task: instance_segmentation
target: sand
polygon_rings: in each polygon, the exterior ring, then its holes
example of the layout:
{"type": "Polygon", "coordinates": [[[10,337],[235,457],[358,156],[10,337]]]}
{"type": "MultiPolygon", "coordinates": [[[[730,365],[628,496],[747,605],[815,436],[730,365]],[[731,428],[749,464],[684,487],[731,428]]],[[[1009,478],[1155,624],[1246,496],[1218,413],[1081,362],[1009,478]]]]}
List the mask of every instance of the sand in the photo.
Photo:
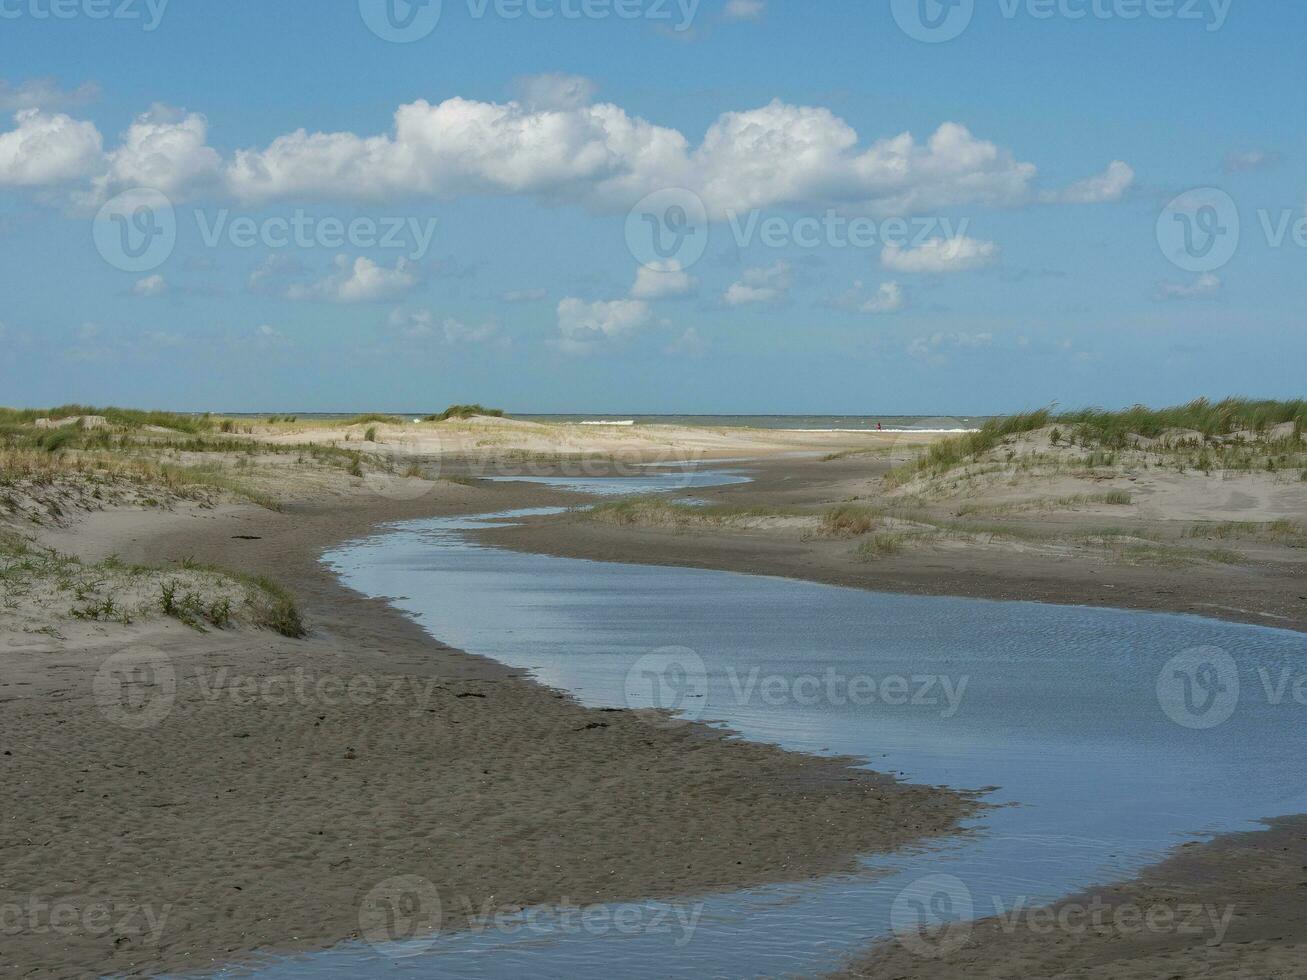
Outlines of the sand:
{"type": "Polygon", "coordinates": [[[833,461],[794,457],[749,463],[755,483],[687,492],[683,495],[727,506],[795,508],[813,515],[809,520],[744,521],[727,528],[616,527],[577,513],[527,520],[515,526],[478,532],[480,539],[502,547],[599,560],[698,567],[795,577],[831,584],[907,594],[948,595],[1192,613],[1213,618],[1307,631],[1307,553],[1299,542],[1182,539],[1180,529],[1194,522],[1261,522],[1289,516],[1307,520],[1307,484],[1272,480],[1262,474],[1228,480],[1155,472],[1120,479],[1137,501],[1129,507],[1094,505],[958,518],[959,508],[1103,492],[1101,481],[1058,480],[967,492],[958,497],[911,504],[931,519],[1010,531],[1011,537],[937,535],[928,542],[907,542],[901,553],[868,559],[856,551],[863,539],[822,536],[818,531],[823,510],[844,503],[887,504],[879,479],[892,463],[887,457],[863,456],[833,461]],[[1078,543],[1080,537],[1104,528],[1141,537],[1130,539],[1142,556],[1078,543]],[[1241,560],[1205,560],[1206,551],[1238,549],[1241,560]]]}
{"type": "Polygon", "coordinates": [[[243,627],[201,633],[160,617],[124,624],[58,621],[60,639],[11,626],[0,637],[0,768],[5,789],[0,845],[0,974],[57,977],[205,970],[259,953],[315,949],[357,936],[374,939],[378,901],[414,880],[429,883],[439,901],[421,908],[442,929],[466,928],[469,915],[539,904],[590,905],[662,897],[689,911],[695,895],[768,882],[799,880],[852,867],[858,854],[887,850],[952,831],[974,803],[949,790],[907,786],[847,765],[735,741],[701,727],[588,709],[484,660],[444,647],[387,605],[348,593],[316,561],[324,547],[366,533],[381,520],[516,507],[574,498],[510,485],[473,488],[441,483],[419,498],[395,500],[364,490],[352,498],[302,502],[279,514],[246,506],[100,512],[46,537],[92,561],[114,553],[127,562],[195,559],[273,575],[297,595],[312,633],[301,641],[243,627]],[[120,677],[105,695],[105,664],[154,670],[128,675],[134,707],[121,711],[120,677]]]}
{"type": "MultiPolygon", "coordinates": [[[[872,589],[1172,610],[1305,630],[1307,565],[1296,542],[1255,536],[1219,543],[1239,550],[1240,561],[1140,559],[1063,541],[1112,522],[1147,542],[1193,550],[1177,529],[1183,522],[1261,521],[1307,513],[1307,488],[1258,473],[1227,480],[1163,471],[1120,473],[1110,479],[1017,479],[1006,473],[908,502],[934,520],[980,505],[1009,535],[945,535],[872,561],[857,554],[859,540],[820,534],[820,511],[842,501],[879,502],[891,455],[822,459],[828,453],[879,446],[902,456],[901,436],[622,430],[559,431],[526,423],[476,422],[380,430],[384,445],[360,445],[364,430],[318,427],[296,435],[374,452],[462,482],[374,474],[344,481],[338,469],[257,457],[249,479],[284,502],[283,511],[179,500],[146,509],[125,498],[100,514],[66,513],[38,530],[45,543],[86,558],[165,563],[190,558],[276,577],[298,597],[312,632],[294,641],[243,624],[202,634],[157,616],[131,624],[58,622],[60,640],[11,615],[0,638],[0,765],[6,789],[0,844],[0,972],[37,977],[204,969],[264,951],[308,950],[373,931],[377,889],[427,881],[440,902],[418,902],[433,926],[464,928],[469,911],[661,897],[684,905],[705,892],[815,876],[850,867],[855,857],[951,832],[975,804],[964,794],[898,784],[847,766],[729,740],[696,726],[665,726],[631,714],[587,710],[492,663],[444,647],[387,605],[345,591],[316,561],[322,550],[393,519],[583,502],[583,497],[521,484],[468,482],[463,477],[638,472],[635,463],[747,458],[756,484],[690,492],[716,502],[791,508],[814,516],[744,521],[720,528],[615,527],[569,514],[482,533],[499,545],[560,554],[779,574],[872,589]],[[131,729],[106,718],[94,681],[108,656],[143,649],[171,668],[177,689],[154,726],[131,729]],[[1129,486],[1130,507],[1037,502],[1129,486]],[[600,453],[618,453],[618,464],[590,465],[600,453]]],[[[1301,824],[1285,821],[1265,834],[1224,838],[1118,890],[1124,896],[1211,896],[1240,904],[1229,942],[1218,948],[1117,935],[1104,945],[1079,936],[996,935],[978,926],[959,963],[924,961],[891,944],[854,969],[876,976],[1296,976],[1307,938],[1301,893],[1301,824]]],[[[137,674],[134,695],[150,710],[167,677],[137,674]]]]}
{"type": "Polygon", "coordinates": [[[1030,908],[1004,917],[992,916],[971,924],[916,935],[904,928],[904,939],[887,941],[836,977],[911,980],[1043,978],[1058,980],[1188,978],[1232,980],[1296,980],[1307,973],[1307,817],[1269,821],[1266,831],[1225,836],[1210,844],[1191,844],[1129,883],[1097,889],[1064,900],[1049,908],[1030,908]]]}

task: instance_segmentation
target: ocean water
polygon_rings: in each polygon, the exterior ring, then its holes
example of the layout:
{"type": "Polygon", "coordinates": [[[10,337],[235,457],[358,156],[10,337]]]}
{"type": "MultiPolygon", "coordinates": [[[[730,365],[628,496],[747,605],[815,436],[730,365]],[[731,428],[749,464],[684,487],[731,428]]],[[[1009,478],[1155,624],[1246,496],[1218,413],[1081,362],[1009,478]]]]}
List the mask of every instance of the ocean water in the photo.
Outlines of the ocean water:
{"type": "MultiPolygon", "coordinates": [[[[467,933],[397,938],[389,933],[314,955],[268,960],[252,973],[269,978],[431,976],[602,978],[808,976],[828,971],[872,942],[926,923],[952,923],[941,943],[965,932],[965,921],[1129,876],[1187,839],[1254,827],[1259,818],[1307,811],[1307,707],[1294,699],[1295,682],[1307,674],[1307,639],[1300,634],[1167,614],[871,593],[791,580],[691,569],[608,564],[502,551],[468,538],[485,517],[414,521],[337,549],[323,558],[351,588],[372,596],[408,596],[395,603],[446,642],[520,668],[593,706],[675,709],[684,717],[725,724],[747,737],[817,754],[853,755],[912,781],[991,791],[971,834],[942,845],[865,861],[861,873],[689,900],[592,909],[589,923],[570,910],[534,909],[467,933]]],[[[652,726],[672,723],[662,714],[646,716],[652,726]]]]}

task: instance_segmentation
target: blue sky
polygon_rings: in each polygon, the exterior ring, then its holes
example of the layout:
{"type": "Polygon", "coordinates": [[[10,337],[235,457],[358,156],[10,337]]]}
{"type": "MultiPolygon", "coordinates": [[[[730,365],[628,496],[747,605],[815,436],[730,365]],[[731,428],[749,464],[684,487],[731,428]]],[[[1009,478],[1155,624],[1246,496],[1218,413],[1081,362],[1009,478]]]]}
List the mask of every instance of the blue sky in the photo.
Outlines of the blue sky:
{"type": "Polygon", "coordinates": [[[519,411],[971,414],[1038,406],[1175,402],[1204,394],[1301,395],[1307,225],[1300,96],[1307,71],[1292,42],[1307,29],[1307,9],[1234,0],[904,0],[533,0],[455,0],[412,10],[420,36],[398,44],[377,35],[388,1],[0,0],[0,403],[38,405],[74,400],[198,410],[425,410],[472,399],[519,411]],[[933,36],[921,14],[944,19],[933,36]],[[648,251],[656,228],[667,249],[648,251]]]}

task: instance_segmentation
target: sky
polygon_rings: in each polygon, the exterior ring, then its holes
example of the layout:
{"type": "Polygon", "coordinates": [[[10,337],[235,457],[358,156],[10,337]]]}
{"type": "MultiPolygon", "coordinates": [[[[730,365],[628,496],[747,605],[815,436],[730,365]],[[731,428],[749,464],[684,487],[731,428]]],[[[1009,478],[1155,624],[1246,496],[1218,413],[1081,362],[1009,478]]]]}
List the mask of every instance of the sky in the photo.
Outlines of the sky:
{"type": "Polygon", "coordinates": [[[1236,0],[320,0],[0,0],[0,405],[115,404],[192,411],[430,411],[471,400],[519,412],[972,415],[1040,407],[1174,403],[1205,395],[1300,396],[1307,355],[1307,188],[1301,98],[1307,73],[1296,39],[1307,33],[1307,6],[1236,0]]]}

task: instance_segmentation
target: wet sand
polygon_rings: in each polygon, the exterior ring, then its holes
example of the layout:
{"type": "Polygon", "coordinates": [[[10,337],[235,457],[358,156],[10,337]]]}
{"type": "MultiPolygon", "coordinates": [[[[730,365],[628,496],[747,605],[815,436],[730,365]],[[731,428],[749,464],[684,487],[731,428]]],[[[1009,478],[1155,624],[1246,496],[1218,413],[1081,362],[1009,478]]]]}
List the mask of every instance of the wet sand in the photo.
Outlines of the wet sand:
{"type": "Polygon", "coordinates": [[[968,927],[954,926],[886,942],[837,976],[841,978],[900,978],[904,980],[948,980],[965,976],[976,980],[1120,978],[1126,980],[1213,978],[1236,980],[1295,980],[1307,974],[1307,816],[1271,820],[1264,831],[1224,836],[1209,844],[1190,844],[1131,882],[1098,889],[1065,899],[1050,908],[1004,909],[1005,915],[985,918],[968,927]]]}
{"type": "MultiPolygon", "coordinates": [[[[1018,544],[1007,548],[909,549],[868,562],[855,554],[856,542],[798,531],[685,530],[612,526],[573,513],[527,520],[513,526],[476,532],[483,542],[510,549],[605,561],[697,567],[795,578],[876,591],[1110,607],[1181,613],[1307,632],[1307,558],[1301,550],[1286,550],[1267,561],[1255,555],[1241,564],[1142,564],[1039,554],[1018,544]]],[[[686,492],[688,496],[713,503],[817,509],[880,494],[876,482],[890,465],[886,460],[833,461],[794,457],[735,464],[755,477],[753,483],[686,492]]],[[[1065,533],[1122,520],[1114,515],[1048,513],[1023,516],[1019,527],[1065,533]]],[[[1138,519],[1130,525],[1145,533],[1163,530],[1177,522],[1163,513],[1138,519]]],[[[1231,520],[1257,517],[1230,513],[1231,520]]]]}
{"type": "MultiPolygon", "coordinates": [[[[295,592],[312,630],[304,641],[244,630],[199,634],[176,623],[64,626],[64,639],[9,632],[3,638],[1,767],[6,787],[0,908],[6,911],[0,970],[36,977],[206,969],[263,951],[319,949],[367,930],[369,897],[388,882],[417,875],[437,888],[439,925],[459,929],[471,911],[685,896],[825,874],[850,867],[857,856],[948,833],[975,807],[966,795],[895,783],[847,766],[729,740],[698,726],[654,726],[630,713],[590,711],[493,663],[444,647],[391,607],[345,590],[317,561],[322,550],[394,520],[586,502],[583,497],[523,484],[444,483],[412,500],[365,493],[293,500],[281,514],[242,505],[174,512],[119,510],[92,515],[46,540],[84,557],[163,563],[189,558],[273,576],[295,592]],[[166,718],[140,732],[107,722],[92,683],[105,657],[142,644],[164,655],[177,675],[177,694],[166,718]],[[74,925],[49,929],[50,908],[59,907],[74,925]],[[109,908],[110,927],[77,912],[109,908]]],[[[891,591],[1025,599],[1168,610],[1302,629],[1304,568],[1281,554],[1239,566],[1164,567],[1065,560],[993,549],[908,553],[872,563],[851,558],[851,542],[806,534],[612,527],[570,514],[480,533],[497,545],[579,557],[719,568],[891,591]]],[[[1020,942],[977,926],[960,971],[980,975],[1103,976],[1292,976],[1303,936],[1301,835],[1289,821],[1262,835],[1238,835],[1180,853],[1161,879],[1144,877],[1116,891],[1149,897],[1162,880],[1176,898],[1212,896],[1240,905],[1229,941],[1212,953],[1204,941],[1160,949],[1150,936],[1112,936],[1110,957],[1080,936],[1058,937],[1055,961],[1026,959],[1049,945],[1039,934],[1020,942]],[[1262,932],[1235,931],[1248,923],[1283,923],[1262,932]]],[[[788,457],[748,463],[756,484],[692,492],[713,501],[817,508],[868,493],[884,463],[788,457]]],[[[875,976],[956,976],[958,962],[926,960],[891,942],[853,969],[875,976]]],[[[1039,524],[1072,520],[1055,513],[1028,518],[1039,524]]]]}
{"type": "Polygon", "coordinates": [[[38,978],[206,970],[260,953],[310,950],[373,932],[374,912],[413,876],[430,883],[438,900],[419,909],[445,929],[461,928],[472,914],[540,904],[590,905],[640,898],[674,899],[771,882],[800,880],[854,867],[856,857],[953,831],[975,802],[950,790],[903,785],[857,768],[734,740],[701,726],[658,724],[632,713],[591,711],[492,662],[443,647],[401,613],[345,590],[317,561],[323,549],[397,519],[543,505],[577,498],[536,488],[441,485],[437,492],[409,502],[375,497],[292,504],[282,513],[237,506],[173,512],[107,511],[53,536],[85,558],[164,563],[190,558],[272,576],[296,594],[311,630],[303,641],[252,630],[198,632],[166,619],[132,625],[61,623],[61,638],[7,631],[0,642],[0,770],[6,788],[0,837],[0,973],[38,978]],[[166,663],[176,681],[173,695],[157,670],[134,681],[135,704],[161,712],[146,728],[123,727],[107,717],[95,681],[108,656],[145,650],[166,663]]]}

